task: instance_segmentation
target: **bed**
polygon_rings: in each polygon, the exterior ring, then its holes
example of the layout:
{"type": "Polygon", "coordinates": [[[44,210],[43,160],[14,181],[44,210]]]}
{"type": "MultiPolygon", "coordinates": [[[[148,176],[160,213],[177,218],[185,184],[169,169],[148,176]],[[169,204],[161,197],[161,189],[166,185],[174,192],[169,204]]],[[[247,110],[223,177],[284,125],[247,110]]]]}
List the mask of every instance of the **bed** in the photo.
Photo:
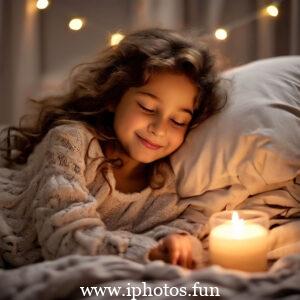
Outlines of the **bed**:
{"type": "Polygon", "coordinates": [[[159,261],[155,261],[144,265],[114,256],[96,256],[92,257],[72,255],[53,261],[47,261],[14,269],[0,269],[0,299],[82,299],[88,297],[92,299],[140,299],[148,297],[159,299],[202,297],[219,296],[220,299],[300,299],[300,106],[300,56],[295,56],[274,58],[258,61],[227,71],[222,75],[224,88],[228,95],[228,103],[223,111],[209,119],[189,133],[186,143],[172,156],[171,163],[177,177],[178,193],[183,201],[189,201],[189,205],[200,214],[194,217],[205,224],[203,231],[199,237],[203,242],[207,254],[207,241],[209,230],[207,222],[212,213],[224,210],[241,209],[257,209],[267,212],[271,219],[268,259],[269,267],[266,272],[249,273],[231,270],[207,263],[199,269],[191,271],[159,261]]]}

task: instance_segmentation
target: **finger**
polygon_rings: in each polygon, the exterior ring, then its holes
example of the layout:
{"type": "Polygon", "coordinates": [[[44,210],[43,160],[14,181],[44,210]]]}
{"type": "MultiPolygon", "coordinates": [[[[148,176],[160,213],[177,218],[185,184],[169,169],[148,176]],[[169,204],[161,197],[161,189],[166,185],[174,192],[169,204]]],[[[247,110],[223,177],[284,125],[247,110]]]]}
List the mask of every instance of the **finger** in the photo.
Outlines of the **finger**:
{"type": "Polygon", "coordinates": [[[165,242],[161,242],[163,243],[159,244],[160,251],[166,256],[169,256],[169,253],[172,252],[172,248],[171,250],[170,247],[169,243],[165,242]]]}
{"type": "Polygon", "coordinates": [[[194,261],[191,253],[189,253],[187,257],[187,268],[192,269],[193,269],[194,261]]]}
{"type": "Polygon", "coordinates": [[[151,249],[149,253],[149,259],[152,260],[165,260],[163,259],[164,257],[162,251],[158,248],[160,247],[156,247],[152,249],[151,249]]]}
{"type": "Polygon", "coordinates": [[[193,250],[191,244],[189,244],[189,246],[185,248],[186,252],[185,251],[186,259],[186,267],[190,269],[193,269],[195,265],[195,262],[193,258],[193,250]]]}
{"type": "Polygon", "coordinates": [[[191,259],[191,262],[190,269],[196,269],[196,265],[197,265],[196,261],[193,259],[191,259]]]}
{"type": "Polygon", "coordinates": [[[180,253],[179,249],[174,249],[174,250],[169,252],[169,255],[171,264],[177,265],[179,260],[180,254],[180,253]]]}
{"type": "Polygon", "coordinates": [[[187,268],[188,266],[188,252],[186,250],[182,250],[181,253],[179,260],[180,265],[183,267],[187,268]]]}
{"type": "Polygon", "coordinates": [[[187,268],[192,269],[194,269],[196,264],[196,262],[195,262],[192,249],[191,248],[189,252],[188,250],[187,257],[187,268]]]}

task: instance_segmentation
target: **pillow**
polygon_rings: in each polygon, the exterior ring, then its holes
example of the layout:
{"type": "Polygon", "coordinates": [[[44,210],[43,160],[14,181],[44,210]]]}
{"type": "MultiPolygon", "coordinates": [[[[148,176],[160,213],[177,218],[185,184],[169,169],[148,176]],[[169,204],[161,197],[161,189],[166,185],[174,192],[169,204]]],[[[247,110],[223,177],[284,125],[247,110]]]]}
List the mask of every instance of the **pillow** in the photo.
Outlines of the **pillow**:
{"type": "Polygon", "coordinates": [[[221,112],[213,116],[191,131],[183,144],[171,157],[171,163],[177,177],[178,193],[183,197],[189,197],[202,194],[208,191],[227,187],[237,184],[244,186],[251,195],[270,190],[275,184],[277,188],[281,184],[294,178],[300,174],[300,56],[288,56],[267,59],[254,62],[225,72],[222,76],[229,80],[227,105],[221,112]]]}

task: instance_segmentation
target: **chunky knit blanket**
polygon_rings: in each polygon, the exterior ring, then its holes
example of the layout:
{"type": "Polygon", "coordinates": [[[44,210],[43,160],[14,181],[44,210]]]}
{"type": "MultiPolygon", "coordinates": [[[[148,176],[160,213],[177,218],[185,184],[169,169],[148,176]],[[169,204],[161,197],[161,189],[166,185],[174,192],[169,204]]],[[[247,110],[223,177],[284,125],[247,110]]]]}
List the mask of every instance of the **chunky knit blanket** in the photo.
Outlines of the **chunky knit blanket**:
{"type": "Polygon", "coordinates": [[[277,261],[267,272],[259,273],[247,273],[229,270],[214,266],[193,271],[188,271],[178,267],[166,264],[161,261],[156,261],[144,265],[115,256],[96,256],[92,257],[73,255],[53,261],[26,266],[12,270],[0,271],[0,299],[29,300],[41,299],[45,300],[56,299],[101,299],[105,300],[120,299],[179,299],[195,299],[195,295],[206,298],[219,295],[219,299],[241,300],[269,300],[273,299],[290,300],[296,300],[300,298],[300,255],[287,256],[277,261]]]}

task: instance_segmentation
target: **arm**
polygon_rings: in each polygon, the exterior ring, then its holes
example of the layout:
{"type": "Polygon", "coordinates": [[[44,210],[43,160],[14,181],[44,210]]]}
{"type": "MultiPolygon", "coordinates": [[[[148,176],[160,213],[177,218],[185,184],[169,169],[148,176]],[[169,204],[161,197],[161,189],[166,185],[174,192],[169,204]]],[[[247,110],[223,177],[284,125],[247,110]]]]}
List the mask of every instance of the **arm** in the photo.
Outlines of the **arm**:
{"type": "Polygon", "coordinates": [[[159,240],[164,237],[171,234],[188,234],[200,239],[202,238],[205,233],[205,225],[207,224],[208,218],[204,216],[197,206],[188,205],[180,215],[175,219],[162,225],[157,226],[154,228],[146,232],[145,235],[155,239],[155,240],[159,240]]]}
{"type": "Polygon", "coordinates": [[[64,125],[51,130],[46,137],[35,158],[43,161],[36,176],[38,185],[37,192],[33,200],[34,206],[34,218],[38,239],[44,258],[51,259],[71,254],[93,255],[104,254],[116,254],[136,261],[143,260],[147,250],[157,243],[150,237],[140,237],[125,231],[107,231],[97,210],[98,205],[97,201],[89,192],[86,186],[84,173],[86,168],[85,155],[89,141],[85,132],[64,125]]]}
{"type": "MultiPolygon", "coordinates": [[[[204,229],[207,222],[207,217],[204,216],[203,211],[199,205],[199,201],[194,201],[194,199],[189,199],[188,201],[184,200],[178,202],[177,209],[182,212],[171,221],[165,223],[165,224],[157,226],[146,232],[144,234],[158,241],[158,245],[152,248],[149,252],[149,260],[161,259],[168,262],[190,268],[199,268],[203,266],[205,259],[202,244],[200,240],[204,235],[205,231],[204,229]]],[[[177,202],[178,195],[172,193],[172,197],[176,200],[173,202],[177,202]]]]}

